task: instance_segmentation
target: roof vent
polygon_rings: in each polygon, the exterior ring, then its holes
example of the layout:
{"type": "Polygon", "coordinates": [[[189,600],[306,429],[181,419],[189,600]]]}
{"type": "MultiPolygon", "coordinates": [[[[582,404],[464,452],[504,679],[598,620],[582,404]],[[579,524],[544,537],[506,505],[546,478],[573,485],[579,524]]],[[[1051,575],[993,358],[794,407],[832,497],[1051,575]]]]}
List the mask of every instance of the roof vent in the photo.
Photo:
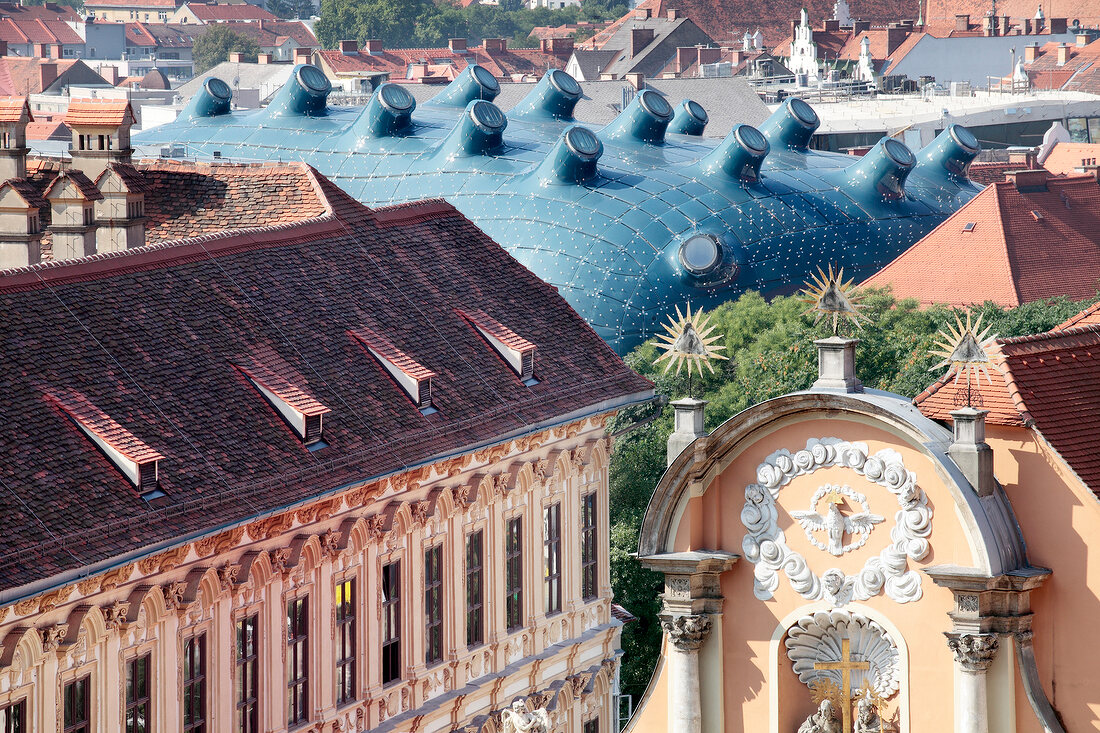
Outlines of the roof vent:
{"type": "Polygon", "coordinates": [[[489,343],[513,370],[526,386],[538,385],[538,381],[534,376],[534,363],[536,346],[479,309],[466,312],[458,312],[473,325],[484,339],[489,343]]]}
{"type": "Polygon", "coordinates": [[[382,336],[366,327],[348,332],[356,339],[361,342],[380,364],[401,387],[423,415],[431,414],[437,411],[432,402],[432,379],[436,373],[415,361],[407,354],[382,336]]]}
{"type": "Polygon", "coordinates": [[[144,500],[151,501],[167,496],[159,487],[159,462],[164,460],[164,456],[146,444],[80,394],[72,391],[51,392],[46,396],[63,411],[137,489],[144,500]]]}
{"type": "Polygon", "coordinates": [[[317,400],[271,370],[256,364],[237,367],[261,394],[278,412],[310,450],[316,450],[328,446],[323,440],[323,417],[332,411],[317,400]]]}

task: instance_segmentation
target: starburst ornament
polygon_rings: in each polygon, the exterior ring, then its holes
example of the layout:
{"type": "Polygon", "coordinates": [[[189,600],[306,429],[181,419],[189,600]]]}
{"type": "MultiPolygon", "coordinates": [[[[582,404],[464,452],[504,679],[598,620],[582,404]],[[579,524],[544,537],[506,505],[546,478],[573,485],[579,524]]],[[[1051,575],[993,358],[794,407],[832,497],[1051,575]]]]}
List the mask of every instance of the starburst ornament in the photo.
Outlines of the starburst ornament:
{"type": "Polygon", "coordinates": [[[726,346],[713,343],[721,338],[721,334],[711,335],[715,327],[709,324],[709,316],[698,310],[693,314],[688,303],[684,314],[677,305],[675,320],[670,315],[669,322],[663,326],[667,333],[657,335],[660,340],[655,346],[665,351],[654,363],[665,361],[664,374],[675,364],[677,376],[686,363],[687,373],[690,376],[694,367],[701,377],[703,364],[713,373],[711,361],[717,359],[725,360],[729,358],[717,352],[724,350],[726,346]]]}
{"type": "Polygon", "coordinates": [[[833,335],[838,335],[840,323],[845,320],[853,324],[858,328],[862,327],[861,321],[868,318],[860,311],[866,306],[860,302],[864,295],[852,285],[853,279],[843,282],[843,267],[836,271],[831,263],[826,272],[819,268],[817,274],[810,277],[801,293],[801,300],[809,305],[803,315],[814,314],[815,325],[823,318],[831,318],[833,335]]]}
{"type": "Polygon", "coordinates": [[[990,327],[981,330],[982,316],[973,322],[970,312],[967,312],[965,325],[960,317],[956,313],[956,324],[940,331],[931,354],[943,358],[931,368],[932,371],[948,366],[945,377],[955,374],[954,384],[958,383],[960,377],[965,377],[969,393],[972,376],[978,384],[983,373],[991,385],[992,383],[989,367],[994,364],[991,354],[997,335],[989,335],[990,327]]]}

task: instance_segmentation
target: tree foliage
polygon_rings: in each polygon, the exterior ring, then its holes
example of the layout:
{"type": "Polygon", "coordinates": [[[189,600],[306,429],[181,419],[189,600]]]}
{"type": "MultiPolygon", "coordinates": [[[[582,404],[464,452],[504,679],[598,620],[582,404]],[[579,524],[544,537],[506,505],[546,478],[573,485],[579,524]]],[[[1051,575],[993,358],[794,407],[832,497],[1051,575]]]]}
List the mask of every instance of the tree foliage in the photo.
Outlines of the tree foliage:
{"type": "MultiPolygon", "coordinates": [[[[758,293],[750,292],[714,310],[710,321],[723,336],[729,361],[715,362],[715,373],[692,379],[690,393],[708,401],[706,419],[708,431],[755,403],[809,387],[817,376],[817,355],[813,340],[832,334],[824,322],[816,326],[805,314],[805,304],[793,297],[777,298],[768,304],[758,293]]],[[[672,411],[666,408],[657,418],[617,438],[610,469],[611,573],[616,601],[640,619],[623,630],[622,690],[638,698],[645,690],[659,653],[661,631],[656,616],[660,608],[661,577],[643,569],[630,553],[637,553],[638,534],[646,506],[665,468],[665,446],[672,429],[672,411]]],[[[898,300],[888,291],[869,291],[865,300],[869,322],[858,332],[857,373],[865,387],[891,391],[911,399],[939,376],[930,369],[939,360],[928,353],[938,331],[954,321],[958,312],[947,307],[918,308],[915,300],[898,300]]],[[[1089,304],[1058,298],[1006,309],[989,302],[973,310],[1002,337],[1048,331],[1089,304]]],[[[664,373],[654,362],[659,353],[651,340],[637,348],[626,358],[629,366],[654,382],[656,393],[672,400],[689,394],[688,378],[664,373]]],[[[623,430],[646,416],[647,406],[620,413],[611,430],[623,430]]]]}
{"type": "Polygon", "coordinates": [[[208,26],[204,33],[195,39],[192,51],[196,73],[201,73],[220,63],[227,61],[230,53],[240,52],[245,55],[243,60],[255,63],[260,49],[255,40],[233,30],[231,24],[217,23],[208,26]]]}
{"type": "Polygon", "coordinates": [[[485,38],[507,38],[512,47],[530,47],[533,43],[529,38],[532,29],[538,26],[556,26],[587,21],[597,22],[614,19],[628,11],[625,2],[608,0],[584,0],[582,6],[553,10],[546,8],[527,9],[520,0],[503,0],[500,5],[484,5],[475,3],[465,8],[443,3],[437,4],[427,0],[322,0],[320,17],[313,30],[325,48],[335,48],[340,40],[355,39],[361,43],[369,39],[380,39],[387,48],[411,47],[416,48],[445,46],[449,38],[467,38],[472,43],[478,43],[485,38]]]}

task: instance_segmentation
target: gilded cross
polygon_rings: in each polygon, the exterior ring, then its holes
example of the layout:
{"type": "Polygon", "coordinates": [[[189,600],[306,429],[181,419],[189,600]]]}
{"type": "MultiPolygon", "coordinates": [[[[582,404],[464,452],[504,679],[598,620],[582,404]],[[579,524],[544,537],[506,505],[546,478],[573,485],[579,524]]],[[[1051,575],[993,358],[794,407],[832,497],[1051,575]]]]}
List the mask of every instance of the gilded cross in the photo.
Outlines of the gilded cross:
{"type": "Polygon", "coordinates": [[[852,733],[852,707],[851,670],[869,670],[870,666],[867,661],[859,662],[851,660],[850,649],[850,638],[842,638],[841,659],[836,662],[815,662],[814,666],[815,670],[841,670],[842,681],[841,688],[841,704],[843,720],[843,733],[852,733]]]}

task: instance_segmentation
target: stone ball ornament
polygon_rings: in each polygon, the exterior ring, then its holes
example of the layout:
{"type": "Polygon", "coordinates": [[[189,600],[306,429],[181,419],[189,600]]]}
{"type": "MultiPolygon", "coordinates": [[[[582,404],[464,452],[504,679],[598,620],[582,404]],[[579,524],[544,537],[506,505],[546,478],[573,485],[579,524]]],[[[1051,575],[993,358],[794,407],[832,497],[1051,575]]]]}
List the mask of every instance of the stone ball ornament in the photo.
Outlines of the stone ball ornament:
{"type": "MultiPolygon", "coordinates": [[[[757,481],[746,486],[741,521],[747,531],[741,543],[745,558],[754,565],[754,595],[763,601],[772,598],[784,574],[794,591],[807,600],[825,600],[837,607],[883,594],[900,604],[919,600],[922,594],[920,574],[908,567],[908,560],[920,561],[930,552],[929,538],[932,528],[932,510],[914,472],[906,468],[901,455],[892,449],[883,449],[871,455],[866,444],[849,442],[836,438],[809,439],[805,448],[792,453],[783,448],[771,454],[757,468],[757,481]],[[852,576],[835,567],[816,574],[804,556],[787,544],[786,534],[779,524],[778,500],[782,490],[793,478],[833,466],[844,467],[889,491],[898,501],[887,545],[876,555],[868,558],[859,572],[852,576]]],[[[850,517],[841,516],[833,503],[828,514],[836,512],[841,524],[829,527],[829,518],[812,511],[793,511],[814,546],[827,555],[837,556],[872,543],[870,539],[880,534],[875,525],[888,523],[873,511],[866,497],[846,487],[827,485],[814,493],[813,504],[826,496],[854,498],[864,511],[850,517]],[[829,545],[814,538],[813,532],[832,532],[829,545]],[[847,543],[843,538],[857,536],[847,543]]]]}
{"type": "Polygon", "coordinates": [[[218,80],[203,85],[174,122],[139,132],[133,140],[138,153],[236,162],[301,160],[315,167],[350,195],[372,207],[437,197],[444,198],[563,296],[620,355],[660,332],[662,322],[683,302],[710,309],[751,289],[770,297],[795,292],[808,274],[831,262],[859,281],[872,275],[980,192],[966,172],[981,148],[972,134],[953,124],[916,155],[898,140],[884,139],[861,158],[813,150],[809,145],[821,121],[810,105],[798,99],[786,99],[759,128],[737,124],[721,140],[701,137],[709,118],[699,102],[669,100],[653,89],[638,91],[607,126],[593,130],[576,121],[573,110],[584,95],[581,86],[565,72],[552,69],[507,113],[493,103],[503,88],[484,67],[472,63],[435,96],[417,107],[412,94],[395,83],[381,84],[363,108],[328,105],[331,85],[318,68],[299,64],[265,109],[233,110],[218,80]]]}

